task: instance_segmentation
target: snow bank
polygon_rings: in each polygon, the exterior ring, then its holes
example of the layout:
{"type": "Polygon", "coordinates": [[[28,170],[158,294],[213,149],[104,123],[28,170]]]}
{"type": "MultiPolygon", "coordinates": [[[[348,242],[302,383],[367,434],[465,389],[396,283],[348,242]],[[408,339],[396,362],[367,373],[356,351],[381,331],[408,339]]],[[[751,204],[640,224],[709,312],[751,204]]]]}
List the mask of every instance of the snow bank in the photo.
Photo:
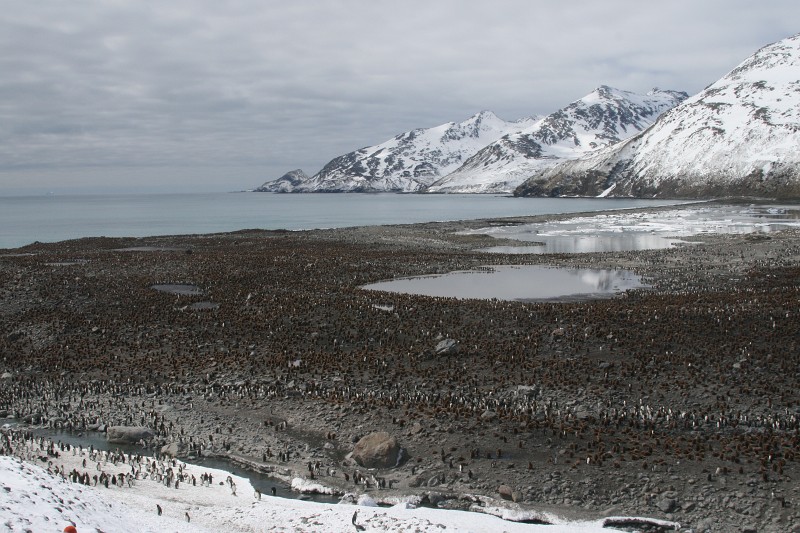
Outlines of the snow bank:
{"type": "MultiPolygon", "coordinates": [[[[185,484],[175,489],[151,479],[137,480],[132,486],[106,488],[79,485],[50,474],[40,466],[27,463],[12,457],[0,456],[0,521],[9,531],[62,531],[65,526],[73,524],[79,533],[106,531],[139,533],[148,532],[225,532],[290,531],[338,532],[352,530],[353,506],[325,504],[264,496],[259,501],[246,480],[232,476],[238,487],[237,495],[232,494],[225,480],[228,473],[187,465],[188,471],[196,476],[212,471],[215,482],[210,486],[185,484]],[[156,505],[160,505],[163,512],[159,516],[156,505]]],[[[514,523],[484,514],[421,508],[410,509],[404,504],[389,508],[358,506],[356,521],[368,531],[505,532],[514,533],[592,533],[609,532],[602,520],[591,522],[563,522],[549,526],[514,523]]],[[[63,454],[59,459],[69,473],[71,463],[80,470],[82,457],[63,454]]]]}
{"type": "Polygon", "coordinates": [[[291,489],[304,494],[325,494],[332,495],[341,494],[341,492],[327,486],[298,477],[294,477],[291,482],[291,489]]]}

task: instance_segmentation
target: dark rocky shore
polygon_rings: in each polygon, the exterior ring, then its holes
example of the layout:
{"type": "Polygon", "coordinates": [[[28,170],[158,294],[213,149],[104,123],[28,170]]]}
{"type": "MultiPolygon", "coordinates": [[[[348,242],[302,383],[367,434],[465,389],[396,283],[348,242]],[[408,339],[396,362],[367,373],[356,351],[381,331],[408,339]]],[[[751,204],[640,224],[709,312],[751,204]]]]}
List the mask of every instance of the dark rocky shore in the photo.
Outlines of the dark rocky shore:
{"type": "Polygon", "coordinates": [[[675,521],[697,531],[800,531],[800,231],[744,235],[703,235],[701,243],[667,250],[569,255],[503,255],[475,252],[478,247],[502,244],[490,237],[455,235],[456,230],[537,220],[515,219],[294,232],[253,230],[227,234],[141,238],[94,238],[30,246],[0,253],[0,403],[0,413],[23,422],[79,431],[113,425],[147,426],[156,434],[154,443],[182,456],[224,454],[256,468],[305,477],[342,492],[368,491],[377,500],[415,493],[443,506],[468,507],[471,495],[511,499],[522,507],[571,516],[646,516],[675,521]],[[653,286],[604,301],[531,303],[422,297],[361,290],[360,285],[395,277],[446,272],[491,264],[539,264],[631,269],[653,286]],[[379,430],[394,436],[403,450],[398,466],[370,471],[348,457],[358,439],[379,430]],[[172,283],[197,286],[177,293],[152,288],[172,283]]]}

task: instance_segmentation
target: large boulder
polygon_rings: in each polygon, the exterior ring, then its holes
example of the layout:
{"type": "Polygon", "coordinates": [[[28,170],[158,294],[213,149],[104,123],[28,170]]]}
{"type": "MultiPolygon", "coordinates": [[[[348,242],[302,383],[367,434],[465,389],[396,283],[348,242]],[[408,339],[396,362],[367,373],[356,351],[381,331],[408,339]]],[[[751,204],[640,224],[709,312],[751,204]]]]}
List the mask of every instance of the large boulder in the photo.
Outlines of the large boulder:
{"type": "Polygon", "coordinates": [[[188,455],[188,445],[184,443],[174,442],[161,446],[161,454],[175,458],[184,457],[188,455]]]}
{"type": "Polygon", "coordinates": [[[352,453],[352,458],[360,465],[366,468],[389,468],[397,465],[401,448],[396,438],[390,435],[386,432],[377,432],[365,436],[357,442],[352,453]]]}
{"type": "Polygon", "coordinates": [[[133,444],[137,443],[141,440],[147,440],[153,437],[154,433],[150,428],[142,426],[109,426],[107,429],[107,441],[110,443],[129,444],[133,444]]]}
{"type": "Polygon", "coordinates": [[[512,500],[514,490],[509,486],[504,484],[499,486],[497,490],[499,495],[506,500],[512,500]]]}

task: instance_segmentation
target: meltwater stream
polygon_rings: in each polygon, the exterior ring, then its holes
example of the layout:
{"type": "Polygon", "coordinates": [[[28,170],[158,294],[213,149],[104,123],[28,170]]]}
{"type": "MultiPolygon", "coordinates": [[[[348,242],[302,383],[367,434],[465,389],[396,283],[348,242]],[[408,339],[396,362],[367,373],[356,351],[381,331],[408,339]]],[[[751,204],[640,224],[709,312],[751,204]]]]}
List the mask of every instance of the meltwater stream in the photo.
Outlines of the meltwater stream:
{"type": "MultiPolygon", "coordinates": [[[[230,460],[222,458],[200,458],[189,461],[181,460],[181,462],[211,469],[222,470],[249,480],[254,489],[258,489],[263,495],[270,495],[273,487],[277,490],[274,496],[295,499],[301,499],[325,503],[338,503],[340,498],[335,496],[320,494],[314,494],[306,495],[295,492],[283,481],[262,473],[247,469],[230,460]]],[[[62,430],[42,428],[35,428],[30,431],[37,436],[45,437],[57,443],[60,442],[72,446],[93,447],[97,450],[112,451],[118,450],[125,453],[152,456],[152,451],[144,447],[132,444],[125,444],[109,443],[106,439],[104,432],[88,431],[78,433],[62,430]]]]}

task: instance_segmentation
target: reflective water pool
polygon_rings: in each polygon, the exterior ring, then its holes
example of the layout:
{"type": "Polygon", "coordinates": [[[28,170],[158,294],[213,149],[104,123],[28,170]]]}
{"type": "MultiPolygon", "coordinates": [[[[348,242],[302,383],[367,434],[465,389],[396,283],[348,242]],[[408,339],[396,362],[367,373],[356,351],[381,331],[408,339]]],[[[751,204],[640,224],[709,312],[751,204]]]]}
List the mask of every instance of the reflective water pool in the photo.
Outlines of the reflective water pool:
{"type": "Polygon", "coordinates": [[[627,212],[623,211],[591,216],[584,216],[535,224],[523,224],[489,227],[466,231],[461,234],[483,234],[498,238],[521,241],[520,246],[500,246],[484,248],[479,251],[494,253],[530,254],[612,252],[671,248],[680,243],[689,244],[684,238],[714,233],[766,233],[800,225],[800,211],[797,206],[788,205],[748,206],[712,206],[700,205],[694,208],[672,209],[653,212],[627,212]]]}
{"type": "Polygon", "coordinates": [[[364,285],[363,289],[441,297],[529,301],[552,300],[579,300],[609,297],[629,289],[646,287],[638,276],[626,270],[572,269],[522,265],[524,266],[495,266],[466,271],[458,271],[440,275],[405,278],[364,285]]]}

